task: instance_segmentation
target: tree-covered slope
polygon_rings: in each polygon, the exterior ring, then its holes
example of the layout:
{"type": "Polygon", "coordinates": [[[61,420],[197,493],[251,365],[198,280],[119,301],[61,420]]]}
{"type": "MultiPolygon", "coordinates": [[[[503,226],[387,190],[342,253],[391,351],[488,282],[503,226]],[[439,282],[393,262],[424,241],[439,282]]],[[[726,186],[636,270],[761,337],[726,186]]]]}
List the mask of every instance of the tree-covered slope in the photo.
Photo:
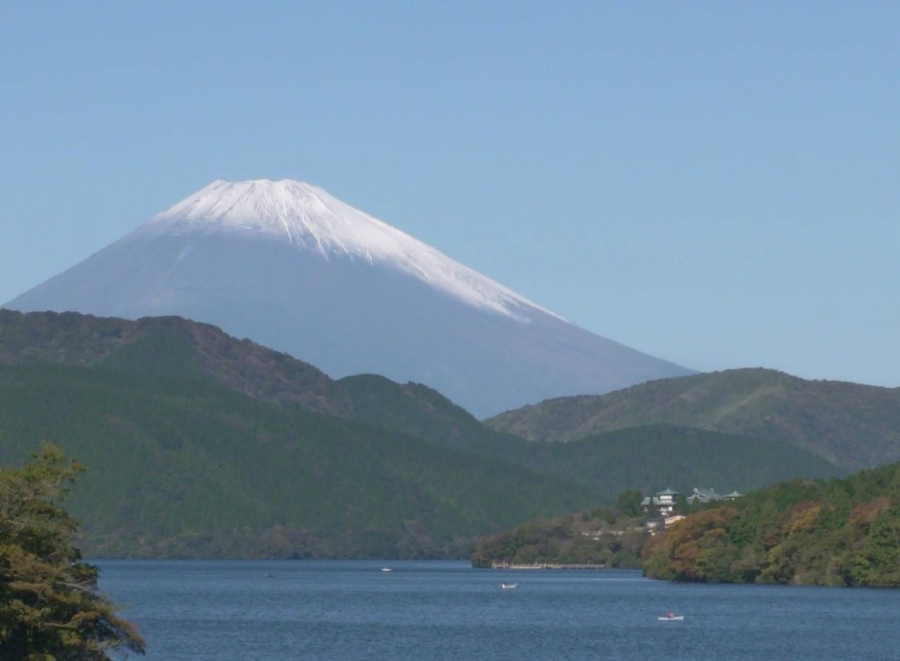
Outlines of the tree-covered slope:
{"type": "Polygon", "coordinates": [[[481,538],[474,544],[471,560],[474,567],[485,568],[520,565],[586,565],[611,568],[638,568],[640,564],[640,553],[647,535],[641,519],[626,519],[610,508],[602,508],[595,511],[543,520],[528,522],[510,530],[481,538]]]}
{"type": "Polygon", "coordinates": [[[601,504],[623,488],[706,487],[748,489],[793,476],[821,477],[834,474],[834,468],[789,445],[667,426],[650,426],[571,443],[534,443],[489,428],[436,391],[419,384],[399,384],[372,374],[335,380],[302,361],[229,336],[214,327],[173,317],[127,321],[74,314],[35,313],[26,315],[0,310],[0,463],[17,462],[41,437],[53,440],[92,469],[74,503],[85,519],[88,547],[96,552],[155,555],[426,555],[450,552],[467,537],[545,514],[601,504]]]}
{"type": "Polygon", "coordinates": [[[377,375],[358,375],[334,381],[317,368],[293,357],[229,336],[216,327],[176,317],[155,317],[133,321],[69,313],[21,313],[0,309],[0,364],[33,364],[54,363],[82,366],[99,366],[119,371],[177,378],[189,378],[214,382],[262,401],[299,406],[309,411],[329,414],[413,435],[439,444],[491,454],[509,454],[519,444],[516,439],[490,429],[441,394],[419,383],[399,384],[377,375]]]}
{"type": "Polygon", "coordinates": [[[72,500],[73,512],[84,520],[85,550],[91,554],[173,556],[359,556],[424,557],[459,552],[458,544],[467,538],[542,515],[570,511],[596,501],[591,490],[508,463],[445,448],[407,435],[301,409],[258,401],[211,382],[52,364],[0,366],[0,464],[11,465],[21,461],[41,438],[54,441],[75,459],[91,468],[72,500]]]}
{"type": "Polygon", "coordinates": [[[893,389],[830,381],[808,381],[770,370],[758,369],[740,369],[655,381],[601,396],[560,398],[500,415],[486,422],[492,428],[531,440],[550,441],[571,441],[599,433],[660,422],[721,432],[791,442],[849,469],[873,466],[900,459],[900,388],[893,389]]]}
{"type": "Polygon", "coordinates": [[[526,464],[534,454],[534,448],[516,436],[495,431],[436,391],[422,384],[396,384],[383,377],[375,375],[359,375],[344,378],[336,382],[336,386],[349,403],[345,415],[357,421],[423,438],[441,445],[526,464]]]}
{"type": "Polygon", "coordinates": [[[248,340],[240,340],[226,334],[216,327],[176,317],[150,317],[134,321],[71,313],[38,312],[26,314],[0,309],[0,364],[55,363],[80,366],[100,366],[119,371],[179,378],[207,379],[258,399],[299,405],[308,410],[338,414],[345,412],[348,404],[337,390],[332,379],[315,367],[288,355],[268,349],[248,340]]]}
{"type": "Polygon", "coordinates": [[[739,582],[900,587],[900,463],[863,471],[847,478],[824,481],[799,480],[774,486],[738,500],[726,507],[716,508],[693,514],[650,542],[644,549],[646,573],[651,577],[682,581],[719,582],[739,582]]]}
{"type": "Polygon", "coordinates": [[[618,494],[615,507],[606,506],[549,520],[530,521],[515,528],[478,539],[471,558],[476,566],[490,566],[495,562],[515,564],[546,563],[579,564],[603,564],[621,567],[636,567],[641,546],[646,535],[639,505],[642,497],[670,486],[686,496],[695,487],[713,487],[721,493],[737,490],[743,493],[797,476],[830,477],[843,473],[836,466],[804,449],[783,442],[749,438],[663,424],[659,424],[607,433],[569,443],[532,444],[538,449],[535,459],[556,475],[596,487],[605,506],[618,494]]]}
{"type": "Polygon", "coordinates": [[[693,487],[712,487],[724,493],[736,490],[745,492],[797,477],[825,478],[844,474],[836,466],[806,450],[781,441],[772,441],[719,433],[665,424],[656,424],[602,434],[565,444],[551,443],[538,445],[542,450],[538,455],[548,471],[558,476],[595,486],[607,503],[618,493],[627,489],[637,489],[648,494],[669,487],[689,494],[693,487]]]}

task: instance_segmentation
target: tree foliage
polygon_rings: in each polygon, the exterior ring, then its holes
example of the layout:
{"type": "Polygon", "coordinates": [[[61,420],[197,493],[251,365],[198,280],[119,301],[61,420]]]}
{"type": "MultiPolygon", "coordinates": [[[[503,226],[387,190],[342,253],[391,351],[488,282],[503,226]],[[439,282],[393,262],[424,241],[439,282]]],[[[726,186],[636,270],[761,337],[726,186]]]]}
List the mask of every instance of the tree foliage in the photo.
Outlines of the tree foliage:
{"type": "Polygon", "coordinates": [[[641,504],[643,497],[640,491],[628,489],[619,493],[616,499],[616,506],[620,513],[626,517],[635,517],[640,515],[641,511],[641,504]]]}
{"type": "Polygon", "coordinates": [[[108,653],[118,648],[143,653],[145,644],[133,625],[116,615],[114,605],[97,590],[98,569],[81,561],[80,554],[72,545],[77,532],[77,522],[59,505],[70,490],[76,477],[83,469],[68,459],[56,446],[46,445],[23,466],[16,470],[0,469],[0,659],[39,661],[102,661],[110,658],[108,653]]]}
{"type": "Polygon", "coordinates": [[[406,558],[463,557],[470,538],[534,518],[574,511],[596,501],[595,490],[502,459],[476,455],[394,431],[284,405],[262,402],[217,384],[108,370],[41,364],[0,366],[0,465],[9,465],[27,452],[29,439],[56,438],[67,453],[92,467],[71,499],[71,511],[82,520],[82,550],[101,557],[374,557],[406,558]]]}
{"type": "Polygon", "coordinates": [[[711,508],[691,515],[644,548],[643,555],[645,573],[653,577],[679,581],[837,585],[880,587],[900,587],[900,463],[864,471],[843,480],[816,481],[802,480],[777,485],[738,500],[726,507],[711,508]]]}
{"type": "Polygon", "coordinates": [[[538,564],[599,565],[622,568],[636,568],[640,565],[639,557],[647,534],[644,528],[646,517],[641,515],[641,493],[627,489],[616,497],[616,507],[600,507],[591,512],[530,522],[508,531],[478,539],[474,546],[471,558],[474,567],[491,567],[495,562],[516,565],[538,564]]]}
{"type": "Polygon", "coordinates": [[[435,391],[420,384],[398,384],[371,374],[333,380],[313,366],[223,333],[214,327],[172,317],[133,321],[69,314],[0,312],[0,465],[13,465],[40,437],[58,441],[66,452],[93,467],[68,505],[81,522],[81,549],[102,557],[461,557],[475,536],[506,529],[533,518],[555,516],[598,504],[612,505],[621,489],[652,491],[665,485],[683,490],[702,485],[747,491],[793,476],[827,477],[837,469],[805,450],[788,445],[666,425],[644,426],[569,443],[533,443],[492,430],[435,391]]]}

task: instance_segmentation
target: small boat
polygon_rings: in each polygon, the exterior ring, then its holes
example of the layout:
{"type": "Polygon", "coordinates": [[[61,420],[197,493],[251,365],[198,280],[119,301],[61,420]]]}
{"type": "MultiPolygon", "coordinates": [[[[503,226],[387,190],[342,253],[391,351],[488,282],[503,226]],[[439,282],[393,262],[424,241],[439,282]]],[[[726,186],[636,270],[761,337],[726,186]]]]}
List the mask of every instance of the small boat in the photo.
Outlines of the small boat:
{"type": "Polygon", "coordinates": [[[392,568],[388,567],[381,567],[380,571],[383,572],[389,572],[393,571],[392,568]]]}
{"type": "Polygon", "coordinates": [[[503,589],[516,589],[519,587],[519,583],[508,583],[504,582],[500,584],[500,588],[503,589]]]}
{"type": "Polygon", "coordinates": [[[659,616],[658,619],[660,621],[683,621],[685,616],[681,615],[676,616],[673,612],[669,611],[665,616],[659,616]]]}

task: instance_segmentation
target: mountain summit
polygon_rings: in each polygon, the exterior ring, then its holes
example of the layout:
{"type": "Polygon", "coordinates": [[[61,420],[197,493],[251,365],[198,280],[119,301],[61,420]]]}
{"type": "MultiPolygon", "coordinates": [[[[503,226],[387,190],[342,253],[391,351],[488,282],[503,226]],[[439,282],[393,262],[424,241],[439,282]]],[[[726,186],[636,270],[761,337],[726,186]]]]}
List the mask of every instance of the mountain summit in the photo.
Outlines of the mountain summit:
{"type": "Polygon", "coordinates": [[[135,235],[181,235],[218,233],[246,237],[264,238],[289,244],[301,250],[316,253],[326,258],[334,256],[387,264],[473,306],[486,308],[517,318],[519,307],[538,308],[535,304],[480,274],[452,260],[438,251],[389,225],[338,200],[322,189],[305,183],[289,180],[274,181],[264,180],[229,182],[218,180],[154,217],[139,230],[135,235]]]}
{"type": "Polygon", "coordinates": [[[434,387],[476,415],[485,416],[552,397],[575,394],[599,394],[652,379],[688,374],[688,370],[585,331],[400,231],[344,203],[319,188],[301,182],[257,180],[231,183],[218,180],[155,216],[127,236],[3,306],[23,311],[70,311],[134,319],[145,316],[176,315],[220,326],[227,332],[294,355],[337,377],[365,372],[381,374],[398,381],[418,381],[434,387]]]}

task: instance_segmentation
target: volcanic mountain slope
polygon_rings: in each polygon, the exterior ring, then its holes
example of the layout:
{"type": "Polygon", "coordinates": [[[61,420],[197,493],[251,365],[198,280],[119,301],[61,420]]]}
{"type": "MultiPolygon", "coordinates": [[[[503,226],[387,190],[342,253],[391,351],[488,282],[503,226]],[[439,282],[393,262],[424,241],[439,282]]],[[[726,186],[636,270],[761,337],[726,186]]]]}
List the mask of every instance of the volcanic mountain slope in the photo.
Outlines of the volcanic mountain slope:
{"type": "Polygon", "coordinates": [[[175,315],[217,325],[234,336],[245,337],[315,364],[334,378],[362,373],[380,374],[396,381],[415,381],[435,388],[479,417],[557,396],[606,392],[653,379],[686,374],[690,371],[583,330],[396,229],[337,200],[321,189],[300,182],[259,180],[233,183],[218,180],[153,218],[127,236],[5,305],[20,311],[71,311],[133,319],[148,316],[175,315]]]}
{"type": "Polygon", "coordinates": [[[760,369],[738,369],[651,382],[597,397],[565,397],[507,412],[486,422],[490,427],[534,441],[571,441],[604,432],[661,422],[759,438],[786,441],[804,447],[846,469],[869,467],[900,460],[900,388],[887,388],[832,381],[808,381],[772,370],[760,369]]]}

